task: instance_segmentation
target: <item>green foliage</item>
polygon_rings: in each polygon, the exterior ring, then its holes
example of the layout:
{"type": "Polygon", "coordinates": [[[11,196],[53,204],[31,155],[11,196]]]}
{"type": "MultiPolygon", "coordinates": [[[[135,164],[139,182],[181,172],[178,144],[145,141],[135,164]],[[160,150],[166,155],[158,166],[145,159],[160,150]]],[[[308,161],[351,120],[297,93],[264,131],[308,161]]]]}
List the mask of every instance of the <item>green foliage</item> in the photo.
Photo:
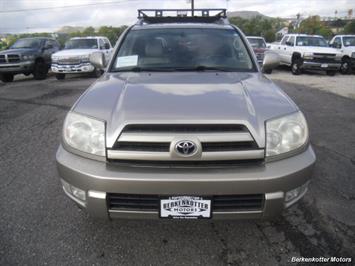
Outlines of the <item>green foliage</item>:
{"type": "Polygon", "coordinates": [[[344,27],[344,33],[347,34],[355,34],[355,20],[354,20],[350,22],[344,27]]]}
{"type": "Polygon", "coordinates": [[[319,16],[312,16],[302,21],[298,30],[299,33],[309,34],[316,35],[321,35],[325,37],[326,38],[330,38],[333,34],[330,28],[327,26],[321,21],[319,16]]]}
{"type": "Polygon", "coordinates": [[[126,30],[127,26],[116,27],[108,26],[101,26],[98,31],[98,35],[107,37],[110,41],[112,45],[116,45],[115,44],[121,34],[126,30]]]}
{"type": "Polygon", "coordinates": [[[231,23],[235,25],[243,31],[245,35],[256,36],[261,36],[265,38],[267,42],[271,42],[275,41],[276,36],[275,35],[277,31],[284,27],[284,20],[277,18],[266,18],[259,16],[251,19],[246,19],[238,17],[233,17],[229,19],[231,23]]]}

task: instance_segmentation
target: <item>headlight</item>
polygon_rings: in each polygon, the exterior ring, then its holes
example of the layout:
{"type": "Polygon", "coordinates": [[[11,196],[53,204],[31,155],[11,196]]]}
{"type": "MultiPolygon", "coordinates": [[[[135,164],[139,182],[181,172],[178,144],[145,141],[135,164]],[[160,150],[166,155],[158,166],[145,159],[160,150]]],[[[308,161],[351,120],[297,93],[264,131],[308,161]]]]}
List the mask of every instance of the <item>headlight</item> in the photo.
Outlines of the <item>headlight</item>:
{"type": "Polygon", "coordinates": [[[304,57],[303,58],[307,60],[308,59],[313,59],[313,53],[304,53],[304,57]]]}
{"type": "Polygon", "coordinates": [[[32,55],[24,55],[22,56],[23,60],[29,60],[34,59],[34,56],[32,55]]]}
{"type": "Polygon", "coordinates": [[[352,58],[355,58],[355,52],[352,53],[352,58]]]}
{"type": "Polygon", "coordinates": [[[82,115],[73,112],[69,112],[65,120],[64,125],[64,129],[63,136],[65,143],[71,147],[80,151],[92,154],[101,156],[105,156],[105,125],[103,121],[98,120],[82,115]]]}
{"type": "Polygon", "coordinates": [[[266,122],[266,156],[273,156],[289,152],[298,148],[299,148],[308,142],[308,128],[307,123],[303,114],[300,111],[280,118],[270,120],[266,122]]]}
{"type": "Polygon", "coordinates": [[[80,60],[86,62],[88,62],[90,57],[90,55],[81,55],[83,56],[79,56],[80,60]]]}
{"type": "Polygon", "coordinates": [[[59,57],[57,56],[52,56],[51,58],[52,62],[57,62],[59,59],[59,57]]]}

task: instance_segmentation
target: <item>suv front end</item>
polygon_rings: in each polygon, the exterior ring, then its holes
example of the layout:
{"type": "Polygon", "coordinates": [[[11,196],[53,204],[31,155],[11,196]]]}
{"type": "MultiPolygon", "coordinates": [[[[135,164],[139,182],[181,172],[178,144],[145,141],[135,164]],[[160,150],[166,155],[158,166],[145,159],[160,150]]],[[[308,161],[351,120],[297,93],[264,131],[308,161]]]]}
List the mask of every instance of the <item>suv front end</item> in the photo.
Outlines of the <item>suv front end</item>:
{"type": "Polygon", "coordinates": [[[218,23],[212,22],[210,17],[199,18],[197,23],[192,21],[197,18],[179,17],[174,19],[187,23],[175,23],[171,17],[161,23],[162,17],[146,19],[130,28],[122,35],[107,71],[77,102],[67,116],[64,123],[62,142],[56,154],[58,168],[64,192],[81,207],[86,209],[94,218],[165,218],[188,219],[206,218],[221,219],[254,218],[272,218],[299,200],[306,193],[315,160],[315,155],[309,143],[308,128],[305,118],[294,103],[276,86],[261,74],[247,41],[240,31],[225,21],[225,11],[214,18],[218,23]],[[201,43],[210,55],[198,54],[201,43]]]}

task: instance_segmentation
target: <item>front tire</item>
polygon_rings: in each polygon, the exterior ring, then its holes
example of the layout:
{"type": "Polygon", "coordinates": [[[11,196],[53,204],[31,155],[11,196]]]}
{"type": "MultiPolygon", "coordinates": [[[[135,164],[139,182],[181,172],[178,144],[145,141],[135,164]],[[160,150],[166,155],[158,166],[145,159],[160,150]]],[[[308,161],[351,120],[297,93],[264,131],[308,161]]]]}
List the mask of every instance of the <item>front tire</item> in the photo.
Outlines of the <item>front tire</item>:
{"type": "Polygon", "coordinates": [[[327,70],[326,73],[328,76],[335,76],[336,75],[336,71],[332,70],[327,70]]]}
{"type": "Polygon", "coordinates": [[[64,80],[65,78],[65,74],[59,73],[60,74],[56,74],[55,76],[57,80],[64,80]]]}
{"type": "Polygon", "coordinates": [[[95,70],[94,71],[90,73],[90,76],[94,78],[98,78],[103,74],[102,70],[95,68],[95,70]]]}
{"type": "Polygon", "coordinates": [[[292,61],[291,67],[291,71],[293,75],[300,75],[302,73],[301,68],[302,64],[302,60],[298,58],[292,61]]]}
{"type": "Polygon", "coordinates": [[[4,73],[6,74],[2,74],[0,77],[1,81],[5,82],[3,83],[13,82],[14,78],[14,75],[9,73],[4,73]]]}
{"type": "Polygon", "coordinates": [[[350,58],[343,58],[342,61],[340,69],[340,71],[343,75],[350,74],[351,74],[352,69],[351,65],[351,61],[350,58]]]}
{"type": "Polygon", "coordinates": [[[35,81],[36,80],[42,80],[46,79],[48,71],[48,66],[43,61],[39,61],[35,64],[33,73],[35,81]]]}

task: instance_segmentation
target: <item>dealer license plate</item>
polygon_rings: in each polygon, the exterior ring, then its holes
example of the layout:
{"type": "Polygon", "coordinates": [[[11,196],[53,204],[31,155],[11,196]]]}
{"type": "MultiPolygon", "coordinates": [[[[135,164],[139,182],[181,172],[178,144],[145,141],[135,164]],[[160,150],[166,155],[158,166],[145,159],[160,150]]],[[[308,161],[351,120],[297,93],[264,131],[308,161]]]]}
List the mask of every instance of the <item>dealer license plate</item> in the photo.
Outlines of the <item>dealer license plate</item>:
{"type": "Polygon", "coordinates": [[[173,197],[161,198],[160,203],[160,218],[184,219],[206,219],[211,218],[211,200],[206,198],[191,196],[171,196],[173,197]]]}
{"type": "Polygon", "coordinates": [[[321,64],[321,68],[327,68],[328,66],[328,64],[321,64]]]}

